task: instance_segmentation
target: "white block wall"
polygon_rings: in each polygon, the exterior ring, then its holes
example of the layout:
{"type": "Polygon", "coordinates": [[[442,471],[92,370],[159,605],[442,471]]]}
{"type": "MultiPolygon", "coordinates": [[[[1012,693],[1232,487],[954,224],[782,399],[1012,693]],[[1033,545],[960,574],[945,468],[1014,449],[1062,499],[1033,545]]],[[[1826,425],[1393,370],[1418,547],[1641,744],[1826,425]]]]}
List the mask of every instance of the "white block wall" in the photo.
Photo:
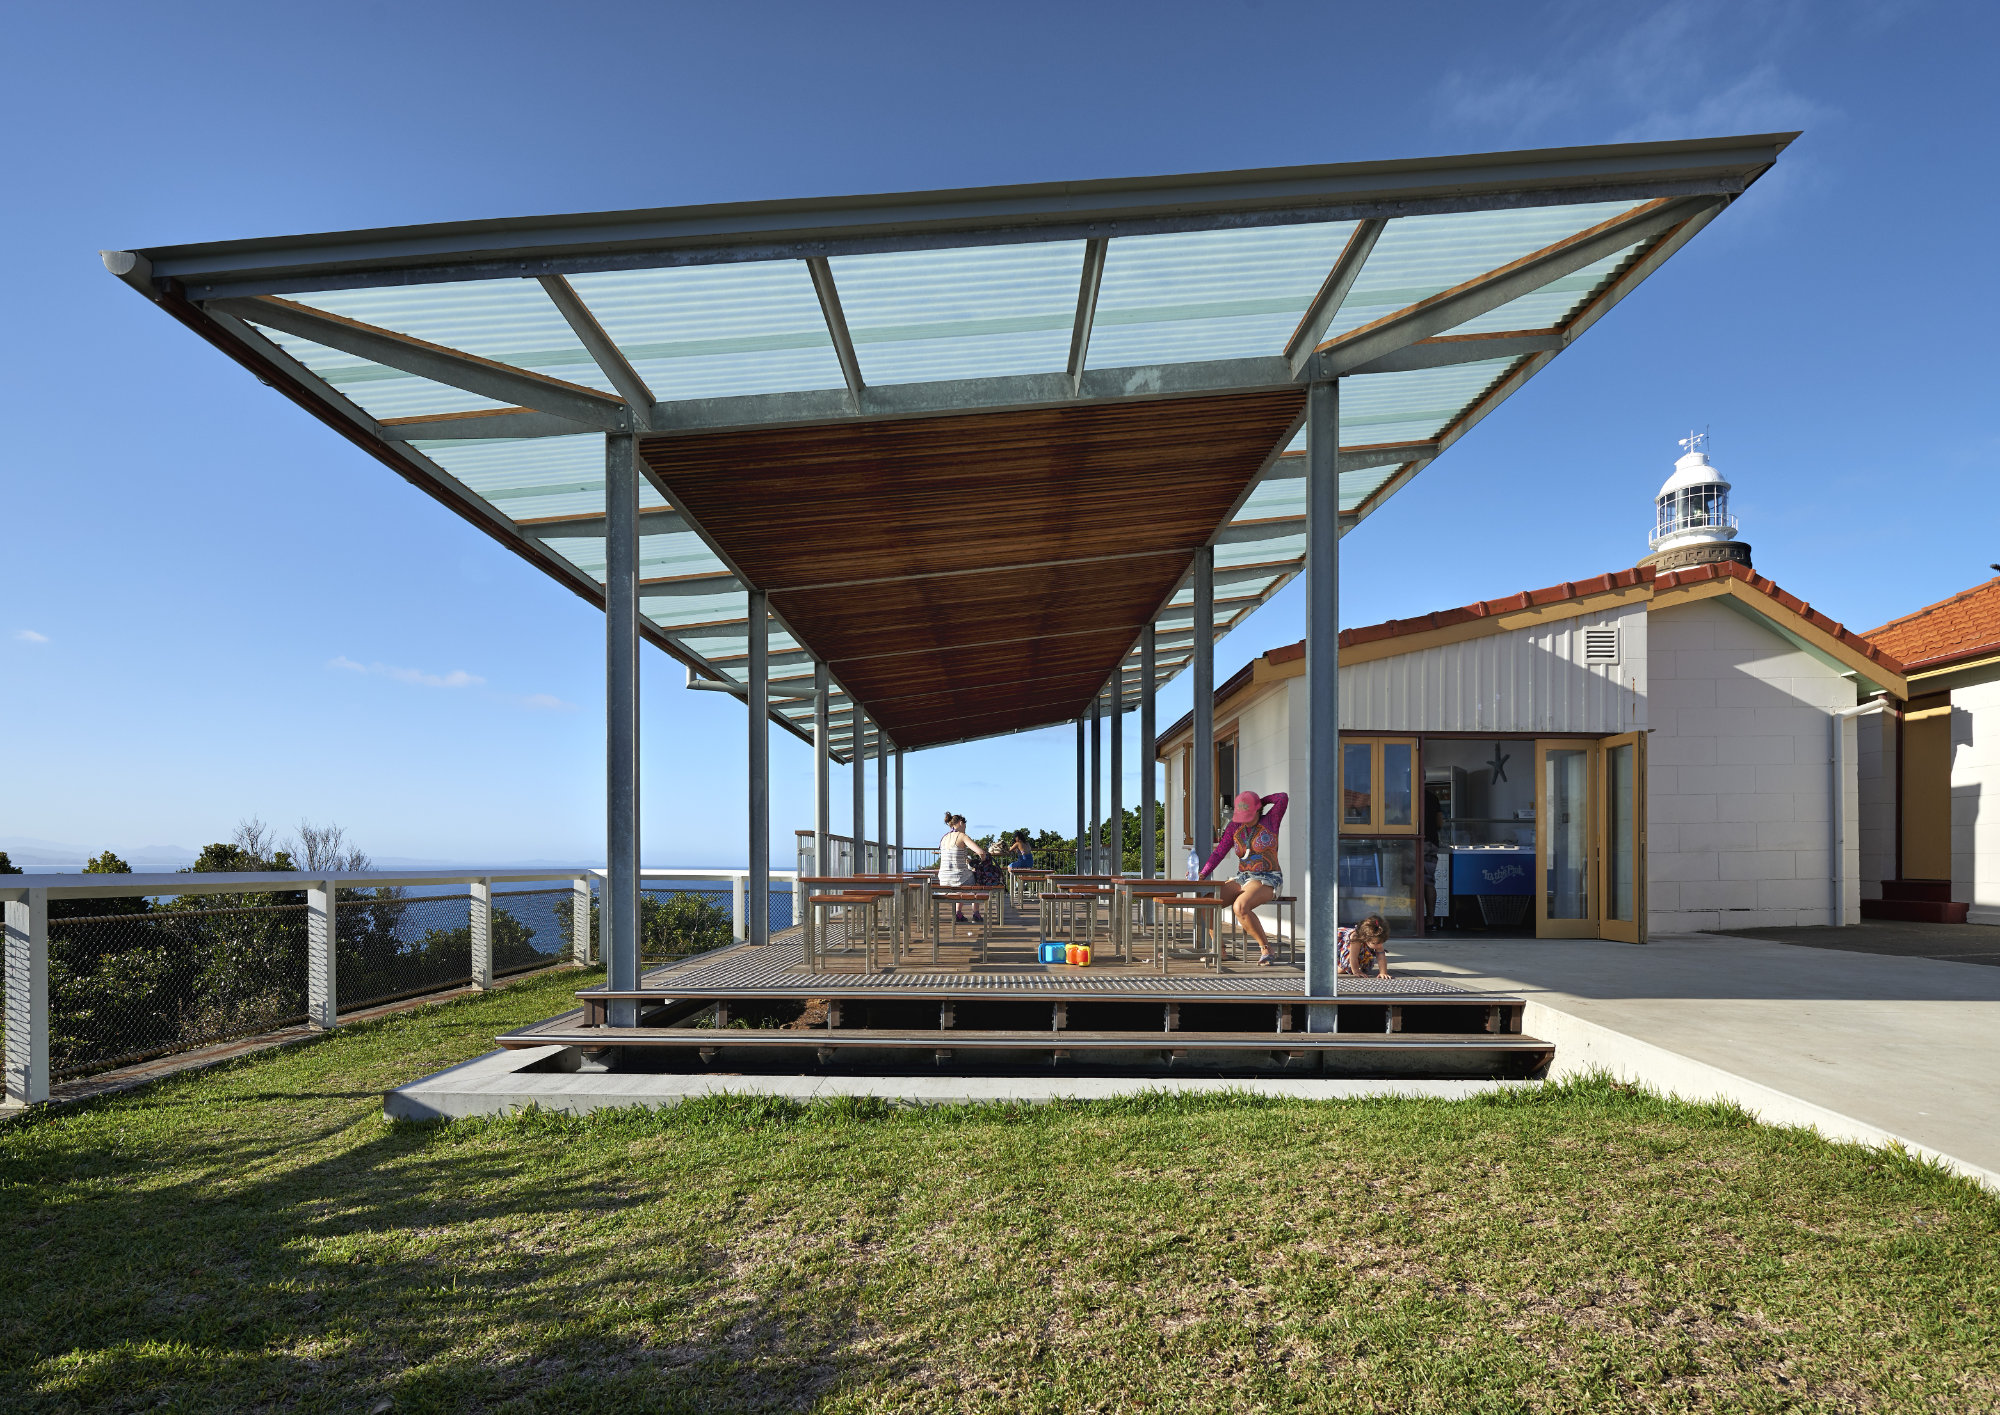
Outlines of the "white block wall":
{"type": "Polygon", "coordinates": [[[1952,849],[1952,899],[1969,903],[1968,922],[2000,925],[2000,678],[1986,683],[1952,689],[1950,798],[1952,849]]]}
{"type": "Polygon", "coordinates": [[[1897,878],[1896,841],[1898,804],[1896,797],[1897,748],[1896,718],[1887,711],[1862,715],[1856,719],[1856,759],[1859,824],[1859,899],[1881,899],[1882,881],[1897,878]]]}
{"type": "MultiPolygon", "coordinates": [[[[1826,924],[1831,920],[1830,711],[1856,703],[1855,684],[1757,621],[1716,598],[1653,610],[1649,615],[1649,923],[1653,932],[1826,924]]],[[[1851,774],[1844,807],[1849,814],[1849,909],[1858,917],[1860,801],[1851,774]]]]}

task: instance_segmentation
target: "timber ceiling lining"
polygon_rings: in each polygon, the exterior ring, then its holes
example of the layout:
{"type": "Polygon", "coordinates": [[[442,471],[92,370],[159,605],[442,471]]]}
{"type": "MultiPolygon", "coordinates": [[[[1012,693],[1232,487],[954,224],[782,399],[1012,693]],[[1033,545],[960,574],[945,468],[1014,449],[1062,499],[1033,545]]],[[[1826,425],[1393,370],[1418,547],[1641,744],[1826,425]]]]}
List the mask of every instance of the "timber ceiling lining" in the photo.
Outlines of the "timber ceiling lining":
{"type": "Polygon", "coordinates": [[[1304,394],[1288,389],[1265,393],[645,440],[641,451],[669,497],[703,528],[750,582],[770,591],[772,607],[897,744],[910,747],[1061,721],[1086,708],[1153,613],[1299,420],[1304,394]]]}

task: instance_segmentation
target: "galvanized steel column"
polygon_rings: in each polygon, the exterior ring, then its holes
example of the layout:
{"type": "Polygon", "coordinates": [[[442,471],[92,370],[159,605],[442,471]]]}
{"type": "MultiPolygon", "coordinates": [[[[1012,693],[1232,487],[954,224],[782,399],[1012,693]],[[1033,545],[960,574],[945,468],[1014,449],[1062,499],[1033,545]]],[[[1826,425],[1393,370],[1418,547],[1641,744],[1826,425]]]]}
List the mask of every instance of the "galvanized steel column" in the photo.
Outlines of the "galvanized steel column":
{"type": "Polygon", "coordinates": [[[1214,844],[1215,786],[1214,777],[1213,546],[1205,546],[1197,552],[1194,564],[1193,644],[1192,649],[1192,736],[1190,757],[1189,810],[1193,849],[1204,862],[1214,844]]]}
{"type": "Polygon", "coordinates": [[[866,718],[856,701],[852,708],[850,740],[852,788],[852,822],[853,840],[850,853],[850,874],[865,873],[866,782],[865,769],[866,718]]]}
{"type": "Polygon", "coordinates": [[[1103,695],[1101,689],[1091,706],[1089,769],[1090,774],[1089,811],[1090,845],[1088,873],[1095,875],[1106,873],[1101,856],[1102,800],[1102,730],[1104,711],[1103,695]]]}
{"type": "Polygon", "coordinates": [[[1155,684],[1157,627],[1149,622],[1143,633],[1141,643],[1140,746],[1140,792],[1141,878],[1153,878],[1156,872],[1155,843],[1158,824],[1155,811],[1156,705],[1155,684]]]}
{"type": "MultiPolygon", "coordinates": [[[[1306,996],[1332,997],[1338,994],[1337,940],[1340,803],[1338,640],[1339,566],[1338,383],[1331,381],[1310,385],[1307,409],[1306,544],[1307,579],[1305,700],[1308,714],[1308,786],[1304,888],[1306,939],[1306,996]]],[[[1308,1008],[1309,1030],[1335,1030],[1335,1010],[1330,1007],[1308,1008]]]]}
{"type": "Polygon", "coordinates": [[[768,676],[769,619],[767,595],[754,589],[748,593],[748,658],[746,696],[749,718],[748,758],[749,772],[749,837],[747,918],[738,932],[749,944],[758,945],[769,942],[770,828],[768,676]]]}
{"type": "MultiPolygon", "coordinates": [[[[637,989],[639,976],[640,836],[640,687],[638,595],[639,565],[638,513],[640,477],[636,437],[615,432],[606,436],[606,585],[607,813],[606,882],[601,909],[600,953],[605,965],[609,989],[637,989]]],[[[614,1027],[636,1024],[636,1001],[612,1001],[606,1021],[614,1027]]]]}
{"type": "Polygon", "coordinates": [[[877,872],[890,872],[892,868],[888,859],[889,827],[888,772],[889,740],[877,729],[876,743],[877,842],[881,857],[878,861],[877,872]]]}
{"type": "Polygon", "coordinates": [[[904,752],[899,748],[894,754],[895,827],[894,836],[895,854],[892,871],[900,873],[904,865],[904,752]]]}
{"type": "Polygon", "coordinates": [[[1110,683],[1109,800],[1109,867],[1106,873],[1123,874],[1123,732],[1124,702],[1122,694],[1122,660],[1110,683]]]}
{"type": "Polygon", "coordinates": [[[1072,864],[1072,872],[1085,874],[1086,792],[1086,719],[1080,716],[1076,721],[1077,736],[1076,745],[1076,824],[1074,858],[1072,864]]]}
{"type": "Polygon", "coordinates": [[[814,672],[813,748],[814,752],[814,847],[811,873],[824,876],[832,873],[828,849],[830,829],[830,785],[829,718],[830,672],[825,663],[817,663],[814,672]]]}

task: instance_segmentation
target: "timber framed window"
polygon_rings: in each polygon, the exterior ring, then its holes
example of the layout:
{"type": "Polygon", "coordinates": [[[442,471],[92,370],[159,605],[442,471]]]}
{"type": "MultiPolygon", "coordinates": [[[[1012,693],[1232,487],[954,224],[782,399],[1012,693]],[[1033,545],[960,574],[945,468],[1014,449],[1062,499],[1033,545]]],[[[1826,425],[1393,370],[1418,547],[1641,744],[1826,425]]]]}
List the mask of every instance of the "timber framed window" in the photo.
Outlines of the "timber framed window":
{"type": "Polygon", "coordinates": [[[1414,835],[1419,831],[1418,770],[1418,749],[1415,737],[1341,736],[1341,830],[1343,834],[1414,835]]]}

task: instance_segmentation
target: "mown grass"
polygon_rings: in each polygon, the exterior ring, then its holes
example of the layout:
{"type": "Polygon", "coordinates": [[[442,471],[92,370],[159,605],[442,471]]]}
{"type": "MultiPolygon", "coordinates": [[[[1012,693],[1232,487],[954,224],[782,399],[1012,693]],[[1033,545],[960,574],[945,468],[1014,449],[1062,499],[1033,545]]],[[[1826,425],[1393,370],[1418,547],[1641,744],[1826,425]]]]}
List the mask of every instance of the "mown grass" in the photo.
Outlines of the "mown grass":
{"type": "Polygon", "coordinates": [[[382,1088],[483,1051],[498,1028],[559,1010],[574,973],[398,1017],[82,1109],[0,1127],[0,1407],[10,1410],[1384,1410],[1976,1410],[2000,1407],[2000,1203],[1921,1164],[1594,1082],[1469,1102],[1304,1103],[1171,1097],[1108,1103],[917,1110],[736,1100],[572,1120],[546,1114],[421,1128],[381,1120],[382,1088]]]}

